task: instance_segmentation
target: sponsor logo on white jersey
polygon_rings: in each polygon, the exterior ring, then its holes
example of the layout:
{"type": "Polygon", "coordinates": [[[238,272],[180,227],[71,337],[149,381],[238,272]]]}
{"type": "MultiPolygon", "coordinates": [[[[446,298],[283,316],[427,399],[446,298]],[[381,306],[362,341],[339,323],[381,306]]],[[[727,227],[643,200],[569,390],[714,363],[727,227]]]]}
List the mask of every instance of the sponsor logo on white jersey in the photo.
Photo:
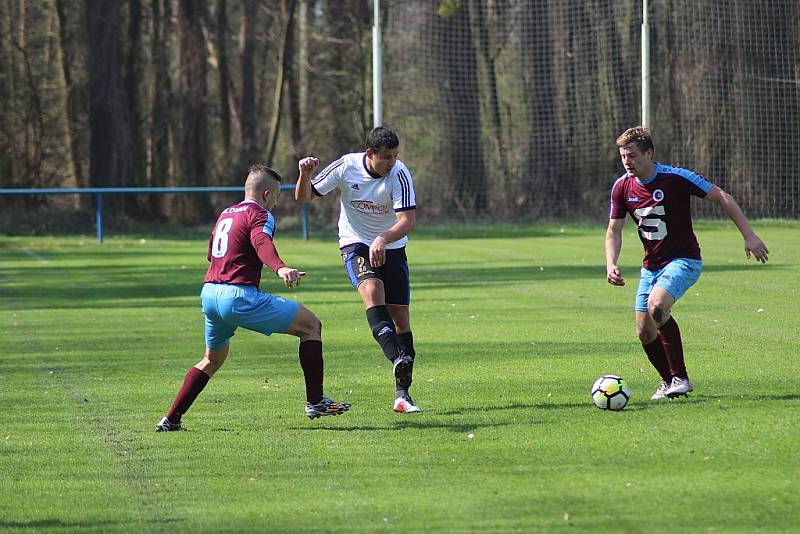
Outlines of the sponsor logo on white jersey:
{"type": "Polygon", "coordinates": [[[354,183],[350,184],[350,186],[351,189],[359,191],[360,189],[359,185],[357,183],[354,183]]]}
{"type": "Polygon", "coordinates": [[[354,200],[350,203],[355,209],[362,213],[377,215],[381,215],[389,212],[389,208],[385,205],[381,204],[376,204],[370,201],[366,200],[354,200]]]}

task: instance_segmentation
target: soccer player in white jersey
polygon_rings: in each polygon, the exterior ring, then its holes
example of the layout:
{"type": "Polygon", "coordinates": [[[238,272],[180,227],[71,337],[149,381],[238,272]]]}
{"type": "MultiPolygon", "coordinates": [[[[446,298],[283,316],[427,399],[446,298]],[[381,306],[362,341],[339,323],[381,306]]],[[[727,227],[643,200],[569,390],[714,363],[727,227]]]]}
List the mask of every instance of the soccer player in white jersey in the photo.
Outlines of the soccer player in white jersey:
{"type": "Polygon", "coordinates": [[[411,173],[398,158],[399,140],[393,130],[379,126],[367,134],[365,151],[347,154],[327,166],[316,178],[312,178],[319,165],[318,158],[306,157],[299,162],[299,176],[295,191],[296,201],[310,201],[339,188],[341,199],[341,208],[338,226],[339,244],[345,268],[351,283],[357,290],[365,306],[367,319],[374,337],[393,366],[396,390],[393,408],[398,413],[421,412],[409,394],[415,357],[409,314],[410,291],[409,274],[405,250],[407,234],[415,228],[416,203],[411,173]]]}

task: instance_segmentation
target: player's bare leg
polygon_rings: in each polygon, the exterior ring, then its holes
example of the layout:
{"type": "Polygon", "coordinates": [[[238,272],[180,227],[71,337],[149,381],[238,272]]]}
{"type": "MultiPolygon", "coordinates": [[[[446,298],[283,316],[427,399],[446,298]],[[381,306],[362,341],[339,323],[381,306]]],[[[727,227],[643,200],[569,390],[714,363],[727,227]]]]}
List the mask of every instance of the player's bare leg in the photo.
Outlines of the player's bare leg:
{"type": "Polygon", "coordinates": [[[285,333],[296,336],[300,339],[299,352],[300,363],[304,374],[307,400],[305,407],[305,413],[311,419],[323,416],[336,415],[346,412],[351,407],[350,403],[340,403],[323,395],[324,365],[321,336],[321,322],[314,313],[300,305],[296,316],[285,333]]]}
{"type": "Polygon", "coordinates": [[[210,377],[212,377],[221,367],[224,363],[229,353],[229,345],[218,349],[212,349],[207,347],[203,359],[194,366],[196,368],[202,371],[210,377]]]}

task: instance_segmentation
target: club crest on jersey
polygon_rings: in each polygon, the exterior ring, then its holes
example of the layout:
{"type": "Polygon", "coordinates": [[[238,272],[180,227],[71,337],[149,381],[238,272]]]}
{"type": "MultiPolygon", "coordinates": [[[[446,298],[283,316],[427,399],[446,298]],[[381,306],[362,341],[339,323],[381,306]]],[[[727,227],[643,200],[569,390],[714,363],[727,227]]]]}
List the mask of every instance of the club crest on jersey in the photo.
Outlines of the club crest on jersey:
{"type": "Polygon", "coordinates": [[[360,191],[360,188],[358,184],[356,183],[352,183],[351,185],[350,183],[350,188],[354,190],[360,191]]]}
{"type": "Polygon", "coordinates": [[[376,204],[370,201],[366,200],[352,200],[351,205],[357,210],[363,213],[375,215],[379,215],[387,213],[389,210],[387,206],[380,204],[376,204]]]}
{"type": "Polygon", "coordinates": [[[656,202],[661,202],[664,198],[664,194],[663,190],[659,189],[657,189],[653,192],[652,197],[656,202]]]}

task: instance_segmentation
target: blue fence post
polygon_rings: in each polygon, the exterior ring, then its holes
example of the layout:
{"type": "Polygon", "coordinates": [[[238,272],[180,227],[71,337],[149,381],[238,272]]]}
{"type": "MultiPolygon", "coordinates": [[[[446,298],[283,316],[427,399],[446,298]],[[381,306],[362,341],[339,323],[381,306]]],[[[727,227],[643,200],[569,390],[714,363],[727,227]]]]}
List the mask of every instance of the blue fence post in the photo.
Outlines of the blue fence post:
{"type": "Polygon", "coordinates": [[[103,193],[97,193],[96,198],[96,216],[97,238],[98,243],[103,243],[103,193]]]}

